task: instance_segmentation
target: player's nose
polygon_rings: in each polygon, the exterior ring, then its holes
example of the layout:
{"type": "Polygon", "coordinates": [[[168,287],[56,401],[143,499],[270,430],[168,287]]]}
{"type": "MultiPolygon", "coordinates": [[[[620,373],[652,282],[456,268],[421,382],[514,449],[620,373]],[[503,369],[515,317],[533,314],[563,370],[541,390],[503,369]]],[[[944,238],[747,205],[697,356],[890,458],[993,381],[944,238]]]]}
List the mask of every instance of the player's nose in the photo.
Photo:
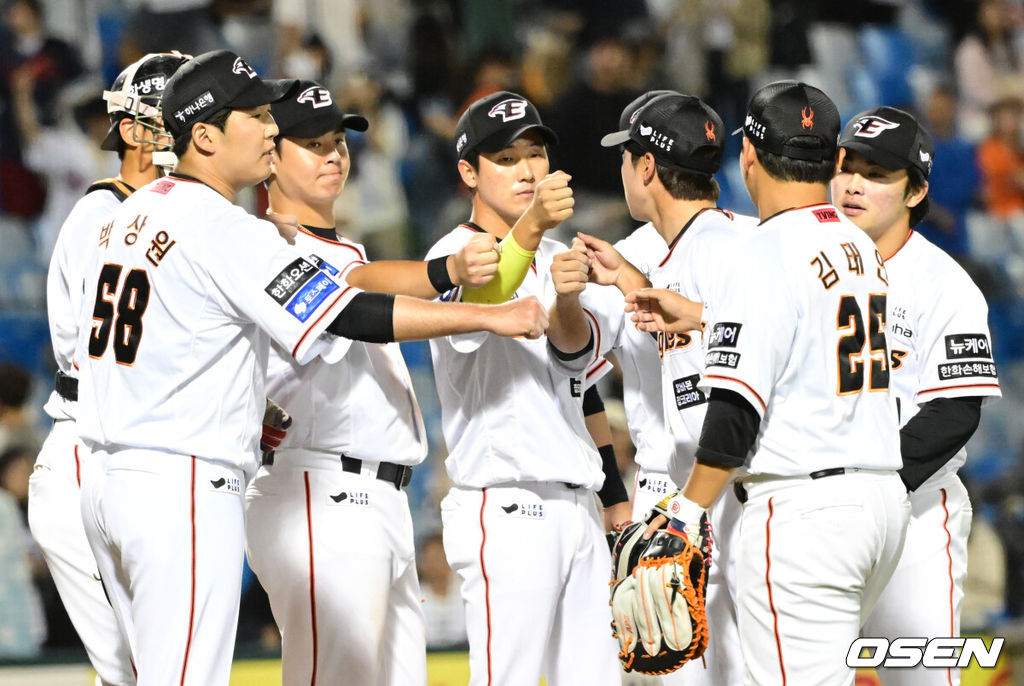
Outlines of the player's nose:
{"type": "Polygon", "coordinates": [[[268,113],[269,121],[267,129],[267,138],[274,138],[278,136],[279,132],[279,128],[275,120],[272,115],[268,113]]]}
{"type": "Polygon", "coordinates": [[[520,159],[516,166],[518,179],[522,181],[532,182],[537,177],[529,158],[524,158],[520,159]]]}

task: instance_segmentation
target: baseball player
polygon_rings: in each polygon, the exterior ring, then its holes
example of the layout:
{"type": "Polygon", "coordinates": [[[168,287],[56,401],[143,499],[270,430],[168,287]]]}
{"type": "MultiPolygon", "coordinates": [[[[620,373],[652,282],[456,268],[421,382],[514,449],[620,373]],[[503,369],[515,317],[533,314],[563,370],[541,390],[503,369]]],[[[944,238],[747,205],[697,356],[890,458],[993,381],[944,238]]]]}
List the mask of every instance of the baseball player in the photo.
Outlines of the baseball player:
{"type": "MultiPolygon", "coordinates": [[[[908,112],[886,106],[861,112],[848,123],[841,137],[839,170],[831,184],[833,203],[874,241],[885,262],[889,283],[887,316],[891,363],[890,384],[898,403],[903,464],[900,474],[910,494],[911,518],[904,549],[895,572],[863,630],[864,636],[958,637],[972,510],[966,489],[956,474],[967,458],[964,447],[979,424],[981,406],[1001,396],[987,323],[987,302],[968,275],[953,259],[911,228],[927,215],[929,174],[935,150],[930,136],[908,112]]],[[[919,669],[878,670],[885,685],[959,684],[959,669],[919,669]]]]}
{"type": "MultiPolygon", "coordinates": [[[[626,199],[635,220],[651,220],[668,251],[649,275],[654,287],[669,289],[703,305],[703,320],[711,319],[714,301],[721,297],[719,275],[724,273],[737,238],[753,227],[756,220],[716,208],[719,188],[712,174],[721,166],[724,126],[717,113],[696,97],[673,93],[660,95],[631,113],[623,129],[602,139],[604,147],[621,146],[623,157],[621,171],[626,199]]],[[[636,521],[642,521],[652,507],[676,489],[674,483],[682,483],[691,468],[708,401],[697,385],[703,376],[706,347],[702,336],[659,332],[656,336],[661,369],[660,387],[664,414],[674,439],[670,451],[648,458],[651,462],[638,470],[633,510],[636,521]]],[[[719,498],[710,512],[718,543],[708,588],[708,622],[712,637],[703,663],[692,662],[663,680],[667,683],[737,683],[743,680],[743,659],[739,650],[735,611],[735,572],[729,544],[735,535],[740,513],[739,503],[730,495],[719,498]]],[[[590,279],[610,280],[623,258],[605,242],[584,237],[594,254],[590,279]]],[[[619,283],[624,296],[633,286],[619,283]]]]}
{"type": "Polygon", "coordinates": [[[159,102],[165,83],[186,58],[170,54],[149,54],[122,71],[104,96],[112,124],[100,148],[118,153],[121,160],[120,176],[94,182],[62,225],[53,251],[47,281],[48,317],[54,354],[58,369],[55,388],[44,407],[54,424],[39,454],[29,484],[29,526],[40,547],[64,605],[102,684],[135,684],[128,643],[118,629],[116,619],[99,580],[95,559],[86,538],[79,505],[80,476],[91,467],[87,449],[78,439],[76,423],[78,412],[78,373],[73,362],[83,296],[87,256],[95,252],[95,229],[107,223],[117,208],[136,189],[156,179],[162,173],[153,159],[170,146],[160,117],[159,102]]]}
{"type": "MultiPolygon", "coordinates": [[[[846,653],[896,567],[909,517],[909,501],[897,471],[901,465],[895,403],[889,392],[889,353],[886,340],[886,267],[872,242],[825,199],[833,172],[840,121],[835,105],[820,90],[794,80],[769,84],[754,94],[745,117],[740,165],[745,183],[762,221],[757,230],[740,241],[725,275],[730,284],[714,307],[703,387],[710,397],[693,468],[681,493],[669,502],[670,530],[694,540],[702,514],[742,467],[737,495],[744,504],[736,547],[739,631],[749,683],[853,684],[855,673],[846,666],[846,653]]],[[[677,315],[678,294],[657,290],[628,296],[642,308],[643,327],[679,333],[694,325],[690,316],[673,328],[663,315],[677,315]]]]}
{"type": "MultiPolygon", "coordinates": [[[[269,176],[277,129],[268,106],[288,96],[294,82],[264,83],[241,57],[221,49],[186,62],[166,84],[162,101],[164,125],[174,138],[175,172],[133,193],[95,237],[101,256],[87,280],[86,301],[93,325],[79,337],[87,351],[80,379],[80,432],[96,460],[82,484],[82,509],[86,532],[119,623],[130,644],[139,684],[227,684],[237,621],[244,542],[242,486],[256,470],[257,442],[266,402],[265,376],[271,338],[302,363],[349,339],[384,343],[452,330],[475,330],[489,317],[481,306],[445,307],[408,298],[362,292],[344,283],[338,265],[285,242],[272,224],[252,217],[231,202],[239,191],[269,176]]],[[[509,306],[505,324],[530,337],[541,334],[544,314],[535,300],[509,306]]]]}
{"type": "MultiPolygon", "coordinates": [[[[413,470],[427,455],[426,435],[410,378],[397,344],[347,343],[301,367],[277,344],[271,350],[266,392],[287,409],[295,421],[278,449],[263,465],[246,491],[248,559],[267,592],[283,638],[283,683],[426,684],[425,639],[419,586],[415,568],[412,521],[404,489],[413,470]]],[[[376,264],[389,268],[368,279],[365,249],[337,234],[332,210],[350,169],[344,130],[367,130],[364,117],[343,114],[326,89],[311,81],[301,81],[291,96],[270,108],[280,131],[275,143],[273,173],[268,184],[271,209],[295,216],[300,224],[294,243],[338,266],[349,284],[359,279],[391,291],[408,284],[413,295],[426,291],[438,296],[422,263],[385,261],[376,264]]],[[[492,272],[497,268],[493,237],[486,246],[492,272]]],[[[459,279],[457,285],[483,285],[489,278],[459,279]]],[[[490,308],[493,317],[504,316],[505,308],[490,308]]],[[[497,319],[486,330],[501,331],[497,319]]],[[[469,262],[456,254],[452,263],[469,262]]]]}
{"type": "MultiPolygon", "coordinates": [[[[619,684],[615,642],[607,631],[611,618],[606,596],[610,557],[594,492],[606,484],[601,459],[586,431],[577,388],[567,378],[579,375],[588,364],[598,363],[593,341],[579,349],[556,350],[545,340],[502,339],[484,333],[433,340],[431,348],[448,456],[445,467],[454,485],[441,503],[444,543],[449,563],[460,577],[470,645],[470,684],[535,685],[543,674],[552,686],[571,683],[619,684]]],[[[553,226],[571,214],[572,196],[563,173],[548,174],[547,145],[557,141],[553,132],[543,125],[532,103],[514,93],[500,92],[475,101],[460,118],[455,133],[459,172],[474,198],[471,218],[441,239],[427,255],[447,255],[484,231],[510,244],[509,233],[526,253],[524,275],[514,297],[536,296],[546,304],[555,300],[555,288],[550,271],[554,255],[566,248],[537,232],[520,235],[516,224],[539,195],[552,190],[553,226]]],[[[459,299],[466,292],[457,288],[444,298],[459,299]]],[[[596,339],[600,332],[599,324],[590,333],[596,339]]]]}

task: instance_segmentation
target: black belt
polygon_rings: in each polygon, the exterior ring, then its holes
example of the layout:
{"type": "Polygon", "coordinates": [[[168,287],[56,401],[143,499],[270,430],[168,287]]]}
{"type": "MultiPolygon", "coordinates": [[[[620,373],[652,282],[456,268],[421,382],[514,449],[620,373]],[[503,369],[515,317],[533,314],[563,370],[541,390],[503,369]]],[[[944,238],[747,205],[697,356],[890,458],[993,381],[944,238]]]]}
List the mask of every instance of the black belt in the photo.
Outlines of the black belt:
{"type": "MultiPolygon", "coordinates": [[[[413,470],[412,467],[388,462],[380,462],[377,469],[376,478],[383,481],[393,484],[396,488],[400,490],[409,484],[413,470]]],[[[363,461],[343,455],[340,456],[343,471],[351,473],[361,473],[363,461]]]]}
{"type": "MultiPolygon", "coordinates": [[[[808,475],[811,479],[815,480],[832,476],[841,475],[846,473],[846,468],[840,467],[815,471],[808,475]]],[[[734,481],[733,486],[734,493],[740,504],[745,503],[748,499],[748,495],[746,489],[740,481],[734,481]]]]}
{"type": "Polygon", "coordinates": [[[78,379],[62,372],[59,369],[56,373],[55,385],[55,389],[59,396],[71,402],[77,402],[78,398],[78,379]]]}

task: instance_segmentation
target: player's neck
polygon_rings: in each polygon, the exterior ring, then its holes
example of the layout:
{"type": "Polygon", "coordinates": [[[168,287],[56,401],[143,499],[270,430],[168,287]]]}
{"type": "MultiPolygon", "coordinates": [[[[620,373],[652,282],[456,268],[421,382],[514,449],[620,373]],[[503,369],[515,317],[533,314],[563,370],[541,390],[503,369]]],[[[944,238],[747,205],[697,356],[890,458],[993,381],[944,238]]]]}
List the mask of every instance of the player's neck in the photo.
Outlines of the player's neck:
{"type": "Polygon", "coordinates": [[[179,160],[173,171],[179,174],[191,177],[209,187],[233,203],[236,195],[242,189],[236,187],[227,180],[223,178],[211,167],[202,163],[202,158],[196,160],[191,154],[188,158],[179,160]]]}
{"type": "Polygon", "coordinates": [[[161,174],[160,168],[153,164],[151,155],[141,153],[136,150],[127,150],[121,164],[119,178],[133,188],[137,189],[157,179],[161,174]]]}
{"type": "Polygon", "coordinates": [[[911,232],[911,228],[909,225],[909,218],[898,222],[883,232],[881,236],[875,239],[876,248],[884,260],[886,260],[893,256],[906,242],[911,232]]]}
{"type": "Polygon", "coordinates": [[[808,206],[828,202],[827,184],[781,181],[764,174],[760,182],[755,203],[759,217],[762,221],[788,209],[808,206]]]}
{"type": "Polygon", "coordinates": [[[332,206],[315,207],[286,197],[276,186],[271,185],[268,193],[269,197],[269,204],[272,211],[279,214],[294,215],[300,225],[324,228],[334,228],[336,224],[332,206]]]}
{"type": "Polygon", "coordinates": [[[510,221],[497,212],[494,208],[481,201],[478,194],[475,194],[473,202],[473,206],[470,221],[476,224],[498,239],[504,239],[509,232],[515,220],[510,221]]]}
{"type": "Polygon", "coordinates": [[[671,243],[679,233],[682,228],[688,224],[697,213],[704,209],[716,207],[716,202],[708,200],[673,200],[663,203],[656,203],[650,220],[667,244],[671,243]]]}

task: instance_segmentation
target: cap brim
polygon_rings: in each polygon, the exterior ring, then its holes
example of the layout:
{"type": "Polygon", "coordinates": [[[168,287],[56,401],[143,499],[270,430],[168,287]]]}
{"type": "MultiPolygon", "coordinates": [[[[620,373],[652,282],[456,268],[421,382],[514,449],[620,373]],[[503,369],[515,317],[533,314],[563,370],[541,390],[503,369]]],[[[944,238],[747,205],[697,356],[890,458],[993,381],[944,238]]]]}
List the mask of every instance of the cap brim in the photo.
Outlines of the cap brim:
{"type": "Polygon", "coordinates": [[[518,129],[511,133],[499,132],[475,146],[476,150],[484,152],[496,152],[507,147],[527,132],[535,130],[539,132],[547,144],[554,146],[558,146],[558,138],[554,131],[548,127],[540,124],[529,124],[518,129]]]}
{"type": "Polygon", "coordinates": [[[840,142],[839,147],[856,152],[862,155],[871,162],[887,169],[893,170],[906,169],[914,165],[907,160],[885,150],[878,149],[870,144],[862,141],[850,140],[851,141],[840,142]]]}
{"type": "Polygon", "coordinates": [[[743,125],[732,132],[731,135],[732,136],[743,134],[744,130],[744,129],[743,125]]]}
{"type": "Polygon", "coordinates": [[[112,123],[107,133],[100,146],[100,149],[106,151],[117,151],[120,138],[119,128],[121,119],[118,119],[116,122],[112,123]]]}
{"type": "Polygon", "coordinates": [[[284,124],[278,121],[281,131],[280,135],[285,137],[306,138],[315,138],[330,132],[334,132],[349,129],[362,132],[368,130],[369,124],[365,118],[359,115],[346,115],[336,111],[333,112],[328,111],[319,116],[312,116],[290,125],[284,124]]]}
{"type": "Polygon", "coordinates": [[[353,114],[346,114],[341,121],[344,128],[360,132],[364,132],[368,130],[369,126],[368,120],[364,116],[353,114]]]}
{"type": "Polygon", "coordinates": [[[226,106],[237,109],[257,107],[282,101],[291,95],[298,88],[298,81],[294,79],[276,79],[278,80],[253,81],[248,89],[238,95],[226,106]]]}
{"type": "Polygon", "coordinates": [[[600,142],[602,147],[614,147],[623,144],[630,140],[629,129],[608,134],[603,137],[600,142]]]}

